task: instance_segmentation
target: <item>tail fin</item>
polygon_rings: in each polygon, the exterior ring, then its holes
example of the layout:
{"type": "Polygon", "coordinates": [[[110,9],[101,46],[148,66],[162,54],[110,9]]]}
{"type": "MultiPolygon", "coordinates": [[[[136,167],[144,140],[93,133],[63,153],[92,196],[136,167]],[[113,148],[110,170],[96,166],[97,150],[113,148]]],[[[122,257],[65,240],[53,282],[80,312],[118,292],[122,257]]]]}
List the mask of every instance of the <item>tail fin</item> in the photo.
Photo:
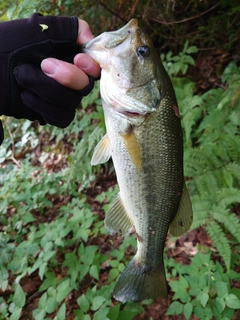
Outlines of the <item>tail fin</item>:
{"type": "Polygon", "coordinates": [[[120,276],[114,289],[113,294],[114,298],[120,302],[133,301],[139,301],[147,299],[158,298],[163,298],[167,299],[168,295],[167,285],[164,267],[164,264],[152,270],[147,270],[147,268],[137,263],[135,258],[129,263],[120,276]]]}

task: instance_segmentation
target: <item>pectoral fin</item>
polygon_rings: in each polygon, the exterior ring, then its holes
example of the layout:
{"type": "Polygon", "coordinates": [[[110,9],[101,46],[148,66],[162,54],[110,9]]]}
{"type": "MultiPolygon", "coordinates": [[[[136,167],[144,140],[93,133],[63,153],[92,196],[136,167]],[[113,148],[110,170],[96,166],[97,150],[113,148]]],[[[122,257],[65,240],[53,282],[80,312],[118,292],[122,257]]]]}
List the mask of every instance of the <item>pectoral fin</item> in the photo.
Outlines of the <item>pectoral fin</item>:
{"type": "Polygon", "coordinates": [[[130,128],[126,133],[122,133],[121,135],[126,146],[131,159],[138,171],[140,169],[141,165],[142,158],[141,153],[140,147],[137,139],[132,129],[130,128]]]}
{"type": "Polygon", "coordinates": [[[104,163],[108,161],[111,156],[111,150],[110,143],[107,133],[100,141],[95,148],[91,161],[91,165],[96,165],[104,163]]]}
{"type": "Polygon", "coordinates": [[[110,234],[119,233],[119,234],[124,236],[130,232],[133,226],[133,224],[124,207],[119,193],[118,195],[109,211],[108,211],[104,222],[106,228],[110,234]]]}
{"type": "Polygon", "coordinates": [[[169,229],[170,233],[174,236],[180,236],[187,232],[189,229],[191,225],[193,217],[192,206],[189,194],[186,185],[184,184],[183,192],[179,206],[178,211],[174,219],[171,223],[169,229]]]}

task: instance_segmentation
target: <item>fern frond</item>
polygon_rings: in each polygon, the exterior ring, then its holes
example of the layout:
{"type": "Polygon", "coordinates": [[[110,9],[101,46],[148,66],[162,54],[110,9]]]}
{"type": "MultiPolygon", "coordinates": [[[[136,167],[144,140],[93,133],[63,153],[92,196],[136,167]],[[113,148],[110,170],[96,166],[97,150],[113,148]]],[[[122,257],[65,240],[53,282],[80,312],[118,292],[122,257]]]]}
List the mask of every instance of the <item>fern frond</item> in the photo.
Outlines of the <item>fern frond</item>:
{"type": "Polygon", "coordinates": [[[231,172],[235,177],[238,181],[240,187],[240,164],[235,162],[233,162],[228,164],[227,163],[226,170],[227,170],[231,172]]]}
{"type": "Polygon", "coordinates": [[[223,94],[224,91],[223,88],[215,88],[207,91],[202,95],[202,99],[204,103],[203,108],[204,106],[204,112],[207,113],[207,112],[210,113],[216,109],[216,106],[219,101],[219,97],[223,94]]]}
{"type": "Polygon", "coordinates": [[[193,214],[193,220],[192,224],[191,229],[194,229],[202,226],[206,224],[206,223],[210,217],[211,209],[211,201],[206,199],[204,199],[196,195],[191,198],[192,200],[194,216],[193,214]]]}
{"type": "Polygon", "coordinates": [[[233,185],[234,181],[234,177],[230,171],[226,169],[226,166],[222,168],[220,178],[222,180],[222,184],[223,186],[227,186],[228,188],[232,188],[234,184],[233,185]]]}
{"type": "Polygon", "coordinates": [[[228,154],[230,160],[235,162],[239,162],[240,158],[240,136],[238,135],[229,134],[225,134],[220,136],[219,135],[219,139],[218,144],[221,145],[226,148],[226,150],[228,154]]]}
{"type": "Polygon", "coordinates": [[[224,225],[224,226],[240,243],[240,223],[239,219],[235,214],[223,209],[224,210],[219,210],[219,208],[218,207],[214,207],[212,213],[212,217],[217,221],[224,225]]]}
{"type": "Polygon", "coordinates": [[[96,126],[94,130],[92,131],[88,137],[88,143],[87,154],[89,154],[90,152],[91,156],[92,156],[94,149],[98,143],[101,139],[104,134],[104,131],[102,127],[96,126]]]}
{"type": "Polygon", "coordinates": [[[236,188],[223,188],[219,190],[218,189],[216,201],[217,202],[219,206],[224,206],[226,207],[233,204],[240,202],[240,190],[236,188]]]}
{"type": "Polygon", "coordinates": [[[226,109],[220,110],[214,109],[213,111],[203,118],[202,122],[201,122],[197,131],[198,134],[203,133],[198,140],[202,145],[206,143],[210,143],[219,138],[219,128],[224,128],[229,111],[226,109]]]}
{"type": "Polygon", "coordinates": [[[209,235],[213,241],[216,248],[219,254],[222,256],[227,269],[228,270],[230,269],[231,255],[231,250],[229,242],[225,235],[223,230],[219,225],[218,223],[212,220],[206,225],[206,230],[209,235]]]}
{"type": "Polygon", "coordinates": [[[75,151],[69,158],[69,175],[73,178],[80,183],[84,183],[85,179],[89,183],[89,179],[97,169],[97,167],[91,167],[91,158],[95,147],[100,140],[104,133],[104,129],[98,126],[95,127],[91,126],[88,131],[82,138],[76,146],[75,151]]]}
{"type": "Polygon", "coordinates": [[[206,198],[215,199],[217,193],[218,185],[218,181],[213,172],[210,171],[202,175],[197,177],[194,179],[194,183],[198,192],[200,196],[205,196],[206,198]]]}
{"type": "Polygon", "coordinates": [[[184,168],[186,176],[193,177],[197,175],[201,175],[208,171],[213,171],[222,166],[221,160],[215,155],[213,154],[211,149],[207,150],[202,148],[192,148],[194,149],[189,149],[185,150],[184,163],[184,168]]]}

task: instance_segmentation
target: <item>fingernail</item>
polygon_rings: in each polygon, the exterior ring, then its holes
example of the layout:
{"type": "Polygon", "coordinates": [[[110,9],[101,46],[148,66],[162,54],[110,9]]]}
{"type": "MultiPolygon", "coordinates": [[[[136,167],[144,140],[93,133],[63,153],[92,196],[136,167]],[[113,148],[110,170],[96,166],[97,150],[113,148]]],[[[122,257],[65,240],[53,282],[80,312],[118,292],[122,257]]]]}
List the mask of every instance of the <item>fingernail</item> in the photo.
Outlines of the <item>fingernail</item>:
{"type": "Polygon", "coordinates": [[[43,72],[49,75],[53,75],[55,74],[57,69],[59,65],[57,60],[50,58],[43,60],[41,64],[41,68],[43,72]]]}

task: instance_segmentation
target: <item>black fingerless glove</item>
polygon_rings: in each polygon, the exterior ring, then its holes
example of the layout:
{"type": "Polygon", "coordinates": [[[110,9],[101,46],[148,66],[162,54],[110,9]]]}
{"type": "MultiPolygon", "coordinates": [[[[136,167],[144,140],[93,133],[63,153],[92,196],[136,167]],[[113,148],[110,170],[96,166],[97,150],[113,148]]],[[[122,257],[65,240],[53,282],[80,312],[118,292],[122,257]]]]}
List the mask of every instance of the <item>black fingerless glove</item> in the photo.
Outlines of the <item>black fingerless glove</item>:
{"type": "MultiPolygon", "coordinates": [[[[64,87],[54,80],[45,75],[41,70],[40,65],[42,60],[48,57],[54,57],[68,62],[72,62],[75,55],[79,52],[79,48],[76,43],[78,32],[78,18],[74,17],[66,17],[42,16],[38,14],[34,14],[30,19],[22,19],[0,23],[0,115],[12,116],[16,118],[23,118],[31,120],[38,120],[40,124],[44,124],[48,123],[63,128],[69,125],[73,119],[75,114],[75,109],[79,106],[82,96],[87,95],[93,87],[95,81],[90,77],[90,85],[83,90],[77,91],[64,87]],[[43,30],[41,24],[46,25],[47,29],[43,30]]],[[[0,144],[2,127],[0,123],[0,144]]]]}

